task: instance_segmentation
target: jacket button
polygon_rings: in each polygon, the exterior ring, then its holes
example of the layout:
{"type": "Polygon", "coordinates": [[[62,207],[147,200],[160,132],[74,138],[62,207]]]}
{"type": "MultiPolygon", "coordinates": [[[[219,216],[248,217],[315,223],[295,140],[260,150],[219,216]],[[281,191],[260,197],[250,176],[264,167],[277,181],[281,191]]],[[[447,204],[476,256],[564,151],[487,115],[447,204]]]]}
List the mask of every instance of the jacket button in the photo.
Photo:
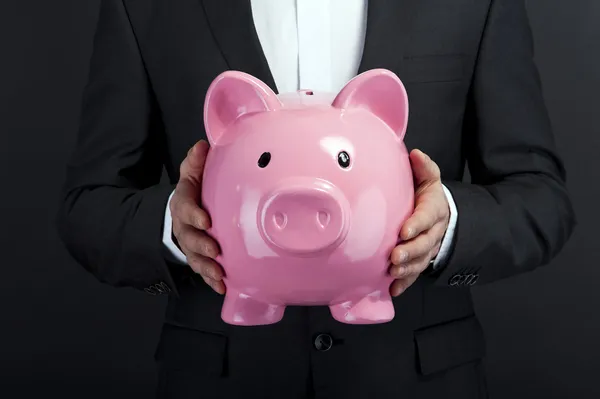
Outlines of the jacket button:
{"type": "Polygon", "coordinates": [[[333,345],[333,338],[328,334],[318,334],[314,341],[314,345],[316,350],[324,352],[330,350],[333,345]]]}

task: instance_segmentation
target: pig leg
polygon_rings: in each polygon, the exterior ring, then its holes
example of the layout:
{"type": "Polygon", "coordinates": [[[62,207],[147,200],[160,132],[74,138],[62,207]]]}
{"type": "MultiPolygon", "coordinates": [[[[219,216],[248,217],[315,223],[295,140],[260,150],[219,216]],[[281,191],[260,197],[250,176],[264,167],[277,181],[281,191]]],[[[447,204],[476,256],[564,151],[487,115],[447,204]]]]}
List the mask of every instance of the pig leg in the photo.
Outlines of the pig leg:
{"type": "Polygon", "coordinates": [[[357,301],[347,301],[337,305],[330,306],[331,313],[334,319],[340,322],[348,324],[375,324],[389,322],[394,318],[395,312],[391,297],[388,290],[382,291],[378,290],[357,301]]]}
{"type": "Polygon", "coordinates": [[[285,306],[269,304],[258,301],[247,295],[228,287],[223,304],[221,315],[222,319],[227,323],[235,325],[250,326],[273,324],[281,320],[284,314],[285,306]]]}

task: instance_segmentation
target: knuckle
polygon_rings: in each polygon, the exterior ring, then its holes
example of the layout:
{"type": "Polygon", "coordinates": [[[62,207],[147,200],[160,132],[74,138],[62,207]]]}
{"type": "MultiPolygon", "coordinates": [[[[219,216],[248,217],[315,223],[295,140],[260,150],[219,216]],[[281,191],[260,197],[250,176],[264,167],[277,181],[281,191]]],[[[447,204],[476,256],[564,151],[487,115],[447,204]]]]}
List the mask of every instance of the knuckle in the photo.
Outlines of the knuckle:
{"type": "Polygon", "coordinates": [[[174,194],[169,203],[169,207],[172,215],[176,215],[177,214],[180,207],[180,196],[178,190],[176,189],[174,194]]]}
{"type": "MultiPolygon", "coordinates": [[[[187,175],[188,166],[189,162],[187,156],[181,163],[179,168],[180,176],[184,176],[187,175]]],[[[189,153],[188,151],[188,155],[189,157],[189,153]]]]}
{"type": "Polygon", "coordinates": [[[439,180],[441,176],[441,172],[439,167],[435,161],[431,160],[431,168],[432,176],[437,180],[439,180]]]}

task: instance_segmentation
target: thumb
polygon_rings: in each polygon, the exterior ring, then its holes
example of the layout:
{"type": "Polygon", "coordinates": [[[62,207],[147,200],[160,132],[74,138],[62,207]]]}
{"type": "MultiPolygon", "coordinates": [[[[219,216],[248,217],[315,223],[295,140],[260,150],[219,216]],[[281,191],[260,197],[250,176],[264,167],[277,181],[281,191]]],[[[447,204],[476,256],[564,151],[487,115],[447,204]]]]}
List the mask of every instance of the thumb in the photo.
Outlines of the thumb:
{"type": "Polygon", "coordinates": [[[410,160],[413,172],[415,183],[418,186],[436,181],[440,179],[440,171],[438,165],[428,156],[420,150],[413,150],[410,154],[410,160]]]}
{"type": "Polygon", "coordinates": [[[201,179],[204,171],[205,163],[209,148],[209,144],[204,140],[200,140],[190,149],[180,168],[180,179],[190,179],[197,182],[201,179]]]}

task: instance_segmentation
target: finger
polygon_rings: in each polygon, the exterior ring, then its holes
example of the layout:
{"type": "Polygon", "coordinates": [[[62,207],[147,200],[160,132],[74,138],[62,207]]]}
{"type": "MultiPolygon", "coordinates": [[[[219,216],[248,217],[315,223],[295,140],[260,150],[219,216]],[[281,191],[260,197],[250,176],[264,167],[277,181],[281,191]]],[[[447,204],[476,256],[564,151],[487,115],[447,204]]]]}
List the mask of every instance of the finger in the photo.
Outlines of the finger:
{"type": "Polygon", "coordinates": [[[195,229],[195,228],[189,225],[181,225],[176,235],[178,242],[184,253],[189,254],[195,254],[214,259],[219,255],[219,248],[217,242],[211,237],[203,231],[195,229]]]}
{"type": "Polygon", "coordinates": [[[415,238],[400,244],[393,249],[390,258],[391,261],[395,266],[429,254],[439,245],[444,236],[445,228],[442,223],[436,223],[432,228],[427,231],[422,233],[415,238]]]}
{"type": "Polygon", "coordinates": [[[209,147],[208,143],[204,140],[200,140],[189,150],[187,155],[180,167],[180,179],[190,179],[195,182],[199,183],[201,181],[204,170],[206,158],[208,153],[209,147]]]}
{"type": "Polygon", "coordinates": [[[417,280],[418,276],[419,275],[413,275],[404,279],[398,279],[393,282],[390,288],[390,294],[395,297],[398,296],[403,293],[417,280]]]}
{"type": "Polygon", "coordinates": [[[415,184],[418,186],[440,180],[440,170],[438,166],[428,155],[417,149],[410,152],[410,160],[415,184]]]}
{"type": "Polygon", "coordinates": [[[205,230],[209,229],[211,225],[211,221],[208,213],[201,208],[198,204],[199,191],[193,183],[188,180],[181,180],[176,187],[175,193],[170,204],[171,212],[174,219],[178,219],[182,224],[189,225],[201,230],[205,230]]]}
{"type": "Polygon", "coordinates": [[[223,268],[214,260],[200,255],[193,254],[189,254],[191,255],[186,255],[187,261],[193,271],[200,275],[204,277],[209,278],[215,281],[222,281],[224,274],[223,268]]]}
{"type": "Polygon", "coordinates": [[[400,232],[400,237],[403,241],[407,241],[432,228],[440,219],[439,215],[440,213],[437,209],[436,201],[420,201],[415,208],[414,212],[406,221],[403,225],[400,232]]]}
{"type": "Polygon", "coordinates": [[[213,290],[219,294],[223,295],[225,293],[226,289],[225,285],[224,285],[223,281],[216,281],[212,279],[202,276],[202,277],[206,284],[210,286],[213,290]]]}
{"type": "Polygon", "coordinates": [[[422,256],[412,260],[406,263],[398,265],[391,265],[390,270],[390,275],[398,279],[402,279],[407,278],[412,275],[418,275],[422,273],[428,266],[431,259],[430,253],[422,256]]]}

